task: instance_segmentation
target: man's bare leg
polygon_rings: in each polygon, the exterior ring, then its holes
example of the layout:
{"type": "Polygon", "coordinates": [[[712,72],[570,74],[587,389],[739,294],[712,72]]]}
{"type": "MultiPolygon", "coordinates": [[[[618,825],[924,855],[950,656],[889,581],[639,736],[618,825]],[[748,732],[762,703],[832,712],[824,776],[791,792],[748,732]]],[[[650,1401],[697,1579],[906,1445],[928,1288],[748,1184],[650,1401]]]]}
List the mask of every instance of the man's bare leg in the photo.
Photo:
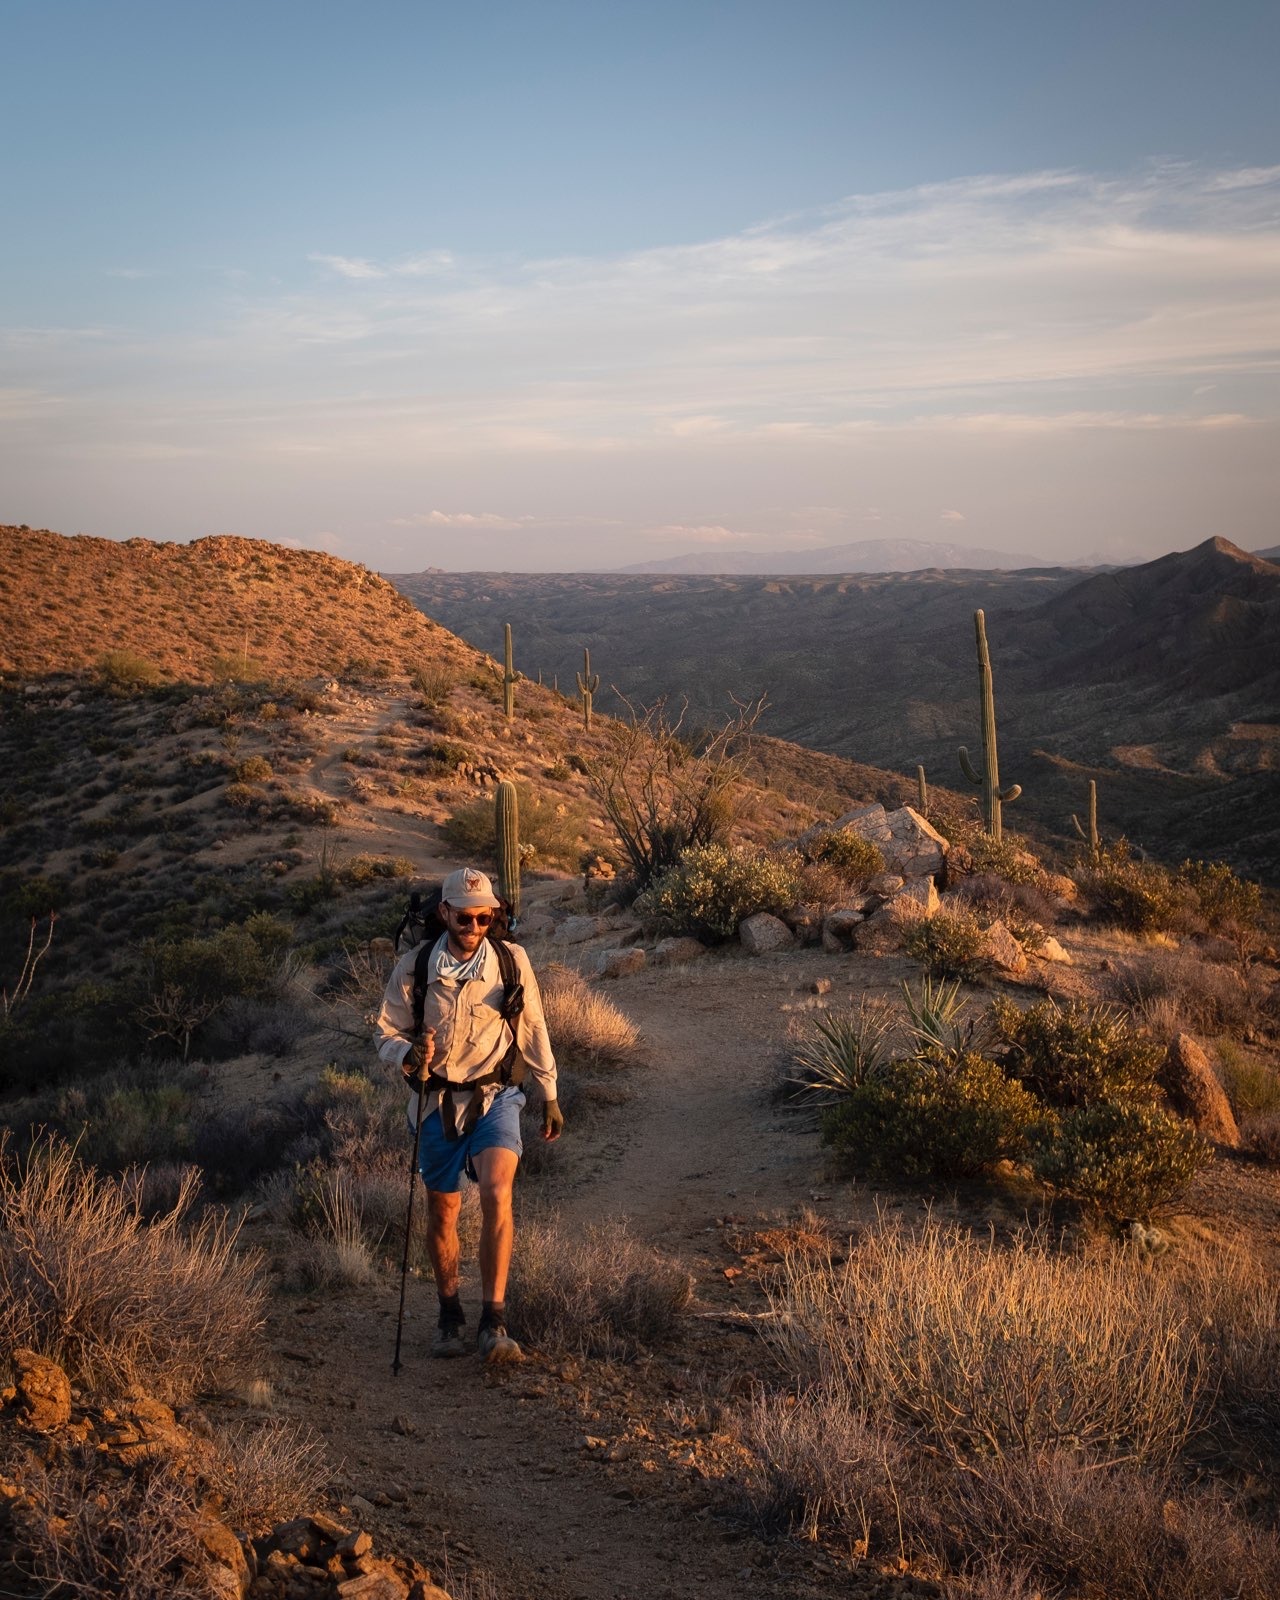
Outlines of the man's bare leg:
{"type": "Polygon", "coordinates": [[[428,1226],[427,1239],[428,1253],[439,1296],[443,1299],[456,1295],[459,1287],[459,1245],[457,1231],[457,1223],[461,1205],[461,1193],[446,1193],[428,1190],[428,1226]]]}
{"type": "Polygon", "coordinates": [[[483,1297],[486,1302],[502,1303],[505,1297],[514,1237],[512,1206],[513,1186],[519,1159],[514,1152],[503,1148],[490,1148],[474,1156],[474,1166],[479,1182],[482,1217],[479,1257],[483,1297]]]}
{"type": "Polygon", "coordinates": [[[514,1152],[501,1148],[492,1148],[476,1154],[473,1163],[479,1181],[482,1221],[479,1254],[484,1306],[478,1337],[478,1348],[486,1363],[523,1360],[519,1344],[507,1334],[503,1310],[513,1243],[512,1189],[519,1159],[514,1152]]]}

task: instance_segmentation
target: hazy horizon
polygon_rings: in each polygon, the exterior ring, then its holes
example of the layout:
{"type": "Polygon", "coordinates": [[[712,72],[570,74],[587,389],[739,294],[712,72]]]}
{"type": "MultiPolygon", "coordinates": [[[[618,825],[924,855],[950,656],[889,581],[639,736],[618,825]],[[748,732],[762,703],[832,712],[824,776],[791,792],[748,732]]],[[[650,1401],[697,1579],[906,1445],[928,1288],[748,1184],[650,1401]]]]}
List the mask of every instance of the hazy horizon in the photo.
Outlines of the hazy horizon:
{"type": "Polygon", "coordinates": [[[19,0],[7,30],[17,157],[0,174],[10,238],[0,269],[0,520],[115,538],[187,539],[227,532],[329,551],[382,570],[604,571],[695,551],[801,552],[873,538],[955,544],[1058,562],[1144,560],[1219,535],[1247,549],[1273,547],[1280,476],[1280,123],[1271,78],[1280,24],[1270,6],[1085,5],[1066,17],[988,2],[952,10],[913,0],[888,13],[808,0],[783,13],[765,3],[666,5],[618,15],[578,3],[450,15],[406,3],[229,5],[208,16],[151,3],[49,8],[19,0]]]}

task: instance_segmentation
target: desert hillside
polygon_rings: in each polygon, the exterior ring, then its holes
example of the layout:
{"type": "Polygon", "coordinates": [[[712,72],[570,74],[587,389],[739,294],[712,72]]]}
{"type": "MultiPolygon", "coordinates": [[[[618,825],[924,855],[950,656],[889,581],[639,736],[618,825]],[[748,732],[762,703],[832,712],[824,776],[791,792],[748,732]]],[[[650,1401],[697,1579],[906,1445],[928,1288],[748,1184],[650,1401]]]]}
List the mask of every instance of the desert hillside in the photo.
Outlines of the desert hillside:
{"type": "Polygon", "coordinates": [[[94,668],[108,650],[129,649],[145,657],[163,678],[206,684],[216,678],[302,679],[319,675],[400,676],[440,661],[461,662],[475,657],[405,601],[388,582],[363,567],[317,552],[290,549],[262,541],[220,535],[186,543],[123,542],[8,526],[0,528],[0,674],[27,679],[94,668]]]}
{"type": "MultiPolygon", "coordinates": [[[[386,584],[329,559],[251,542],[102,547],[19,530],[2,545],[14,649],[43,589],[30,553],[45,548],[54,574],[35,634],[69,641],[89,613],[95,637],[64,657],[46,642],[0,686],[0,1587],[22,1600],[65,1594],[233,1600],[824,1600],[834,1592],[874,1600],[1150,1600],[1153,1569],[1165,1600],[1271,1600],[1280,1582],[1276,1491],[1280,1374],[1280,965],[1259,887],[1205,861],[1172,869],[1103,844],[1047,854],[1023,833],[984,834],[970,795],[759,734],[724,768],[704,730],[612,720],[525,676],[505,708],[501,664],[416,615],[386,584]],[[526,1110],[509,1318],[527,1359],[503,1368],[428,1354],[437,1311],[420,1190],[409,1220],[404,1086],[378,1063],[371,1030],[408,892],[497,851],[495,784],[517,793],[522,940],[545,997],[566,1133],[544,1143],[537,1093],[526,1110]],[[663,861],[638,897],[631,835],[663,861]],[[412,645],[412,663],[375,653],[392,636],[412,645]]],[[[479,1200],[462,1200],[463,1302],[476,1328],[479,1200]]]]}

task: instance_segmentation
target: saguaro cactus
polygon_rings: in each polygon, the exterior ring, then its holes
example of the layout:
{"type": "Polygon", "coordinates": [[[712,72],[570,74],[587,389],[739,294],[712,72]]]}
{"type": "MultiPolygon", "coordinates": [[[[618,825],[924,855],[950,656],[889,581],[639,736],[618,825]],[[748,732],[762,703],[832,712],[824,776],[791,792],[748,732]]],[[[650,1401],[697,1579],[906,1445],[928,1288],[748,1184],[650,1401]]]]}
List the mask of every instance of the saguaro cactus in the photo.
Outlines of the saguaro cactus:
{"type": "Polygon", "coordinates": [[[1072,821],[1078,834],[1088,844],[1091,860],[1097,862],[1100,852],[1100,842],[1097,824],[1097,786],[1095,780],[1089,780],[1088,828],[1087,832],[1073,812],[1072,821]]]}
{"type": "Polygon", "coordinates": [[[925,769],[922,764],[918,764],[917,769],[918,799],[918,813],[927,820],[928,814],[928,793],[925,769]]]}
{"type": "Polygon", "coordinates": [[[518,918],[520,910],[520,854],[517,792],[514,783],[503,779],[497,786],[495,801],[495,832],[501,897],[510,905],[512,918],[518,918]]]}
{"type": "Polygon", "coordinates": [[[589,648],[584,647],[584,670],[576,675],[578,688],[583,701],[584,723],[585,729],[589,732],[591,728],[593,697],[600,684],[599,673],[593,674],[591,669],[589,648]]]}
{"type": "Polygon", "coordinates": [[[504,715],[508,720],[514,716],[514,701],[516,677],[513,665],[512,630],[509,623],[504,623],[504,660],[503,695],[504,715]]]}
{"type": "Polygon", "coordinates": [[[983,768],[981,776],[973,769],[966,747],[959,747],[959,760],[963,773],[968,780],[982,789],[984,821],[987,834],[998,843],[1002,837],[1002,804],[1014,801],[1021,793],[1021,786],[1014,784],[1002,790],[999,778],[992,672],[985,628],[984,611],[976,610],[974,616],[978,659],[982,728],[983,768]]]}

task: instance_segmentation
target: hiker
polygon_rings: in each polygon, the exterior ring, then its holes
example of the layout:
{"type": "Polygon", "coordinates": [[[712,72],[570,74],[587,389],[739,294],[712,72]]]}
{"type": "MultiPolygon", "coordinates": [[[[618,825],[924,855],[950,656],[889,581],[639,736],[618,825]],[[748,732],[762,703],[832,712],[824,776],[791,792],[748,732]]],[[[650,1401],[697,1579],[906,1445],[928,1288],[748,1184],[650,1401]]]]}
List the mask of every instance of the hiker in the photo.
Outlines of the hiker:
{"type": "Polygon", "coordinates": [[[482,1215],[479,1257],[484,1302],[477,1333],[477,1351],[486,1362],[520,1361],[523,1353],[506,1329],[504,1300],[513,1241],[512,1188],[522,1147],[519,1120],[526,1096],[520,1085],[527,1067],[542,1093],[542,1137],[558,1139],[564,1120],[557,1103],[557,1073],[535,975],[522,947],[489,938],[490,929],[507,926],[488,875],[469,867],[450,873],[443,881],[438,916],[444,930],[432,945],[430,934],[395,965],[375,1024],[380,1060],[400,1068],[410,1092],[409,1117],[412,1130],[419,1114],[419,1083],[425,1078],[426,1093],[417,1165],[428,1194],[428,1249],[440,1303],[439,1323],[431,1345],[432,1356],[449,1358],[466,1354],[465,1319],[459,1296],[459,1249],[457,1231],[463,1172],[479,1185],[482,1215]]]}

